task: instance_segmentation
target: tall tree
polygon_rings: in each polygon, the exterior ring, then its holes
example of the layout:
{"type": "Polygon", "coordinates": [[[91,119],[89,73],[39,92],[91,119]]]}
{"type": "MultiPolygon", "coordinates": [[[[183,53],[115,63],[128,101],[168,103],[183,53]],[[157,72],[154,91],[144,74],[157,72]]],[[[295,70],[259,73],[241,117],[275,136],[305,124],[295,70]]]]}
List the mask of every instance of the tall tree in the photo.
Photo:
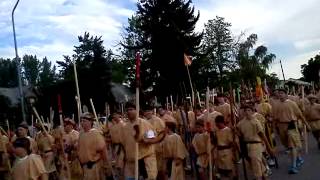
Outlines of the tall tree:
{"type": "MultiPolygon", "coordinates": [[[[86,31],[83,36],[77,36],[80,44],[77,46],[75,46],[74,53],[72,57],[68,56],[64,56],[64,61],[57,61],[58,65],[62,68],[60,74],[62,78],[73,83],[74,77],[73,65],[73,61],[77,62],[76,63],[77,71],[82,103],[89,105],[89,98],[93,98],[96,105],[97,111],[103,111],[104,109],[105,102],[113,100],[109,90],[110,90],[111,75],[110,61],[110,57],[107,53],[106,49],[103,45],[103,41],[101,36],[92,36],[86,31]]],[[[75,87],[74,88],[74,92],[76,92],[75,87]]]]}
{"type": "Polygon", "coordinates": [[[257,47],[258,48],[253,49],[258,39],[257,35],[255,34],[251,34],[245,41],[239,44],[239,47],[237,57],[237,61],[240,69],[239,74],[240,72],[240,77],[245,81],[251,81],[251,83],[255,82],[256,81],[256,77],[259,76],[263,78],[267,75],[266,72],[270,65],[274,60],[276,57],[276,55],[272,53],[269,53],[267,47],[266,47],[262,45],[257,47]]]}
{"type": "Polygon", "coordinates": [[[130,49],[146,49],[143,53],[143,60],[141,70],[145,69],[150,75],[149,83],[154,90],[159,94],[168,95],[171,93],[175,93],[181,82],[186,81],[187,83],[187,73],[184,64],[184,53],[190,55],[194,55],[200,43],[202,34],[198,34],[194,32],[195,26],[200,14],[194,15],[194,8],[192,7],[191,0],[140,0],[138,3],[138,10],[135,17],[131,20],[134,22],[133,34],[134,40],[139,42],[133,43],[135,47],[130,49]]]}
{"type": "Polygon", "coordinates": [[[305,64],[301,65],[301,72],[305,81],[319,83],[320,71],[320,54],[317,54],[316,56],[310,59],[309,60],[307,64],[305,64]]]}
{"type": "Polygon", "coordinates": [[[18,85],[17,70],[16,62],[14,61],[9,60],[11,59],[6,59],[0,58],[0,87],[6,87],[8,88],[12,87],[16,87],[18,85]]]}
{"type": "Polygon", "coordinates": [[[36,85],[39,79],[39,74],[40,62],[37,58],[36,55],[24,55],[22,59],[23,76],[26,81],[31,85],[36,85]]]}
{"type": "Polygon", "coordinates": [[[39,85],[42,86],[47,86],[51,85],[55,82],[56,78],[56,67],[54,66],[52,67],[51,61],[50,63],[46,57],[45,57],[40,64],[39,82],[39,85]]]}
{"type": "Polygon", "coordinates": [[[223,17],[216,16],[216,18],[208,21],[205,25],[205,31],[203,39],[202,48],[203,53],[206,54],[206,59],[207,57],[208,62],[206,66],[208,72],[217,71],[219,74],[220,80],[222,80],[224,74],[225,76],[225,71],[234,69],[235,62],[233,56],[233,41],[232,34],[230,29],[231,27],[231,23],[225,21],[223,17]]]}

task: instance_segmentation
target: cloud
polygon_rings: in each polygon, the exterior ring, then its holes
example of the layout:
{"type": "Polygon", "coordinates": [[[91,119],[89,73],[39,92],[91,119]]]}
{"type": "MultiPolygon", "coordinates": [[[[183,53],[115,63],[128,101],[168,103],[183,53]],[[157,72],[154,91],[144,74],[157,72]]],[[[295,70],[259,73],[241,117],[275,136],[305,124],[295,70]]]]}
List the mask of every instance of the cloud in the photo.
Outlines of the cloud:
{"type": "MultiPolygon", "coordinates": [[[[39,57],[46,56],[53,60],[58,60],[62,58],[62,55],[72,53],[73,46],[77,44],[77,36],[82,34],[87,31],[94,35],[102,35],[106,48],[112,48],[117,44],[120,39],[120,35],[122,28],[127,22],[127,18],[131,16],[134,12],[133,10],[126,8],[124,4],[120,5],[117,1],[107,0],[92,0],[90,1],[84,0],[25,0],[19,3],[15,13],[17,38],[20,57],[24,54],[37,54],[39,57]]],[[[15,3],[10,0],[5,0],[0,3],[0,32],[0,57],[13,57],[14,55],[11,19],[11,11],[15,3]]]]}
{"type": "MultiPolygon", "coordinates": [[[[299,78],[301,76],[300,69],[300,65],[306,63],[309,59],[320,51],[320,17],[318,13],[320,6],[319,0],[307,0],[303,1],[297,0],[254,0],[230,0],[226,1],[220,0],[200,0],[198,6],[195,8],[200,10],[200,21],[197,28],[198,30],[203,28],[203,24],[207,22],[207,20],[215,18],[215,16],[220,16],[225,17],[227,21],[232,23],[232,30],[236,36],[238,34],[244,30],[247,34],[254,33],[258,34],[259,40],[258,44],[262,44],[267,46],[271,52],[275,53],[279,59],[282,59],[283,63],[287,65],[287,77],[299,78]]],[[[278,68],[272,67],[271,71],[277,72],[278,68]]]]}
{"type": "MultiPolygon", "coordinates": [[[[197,31],[202,31],[204,24],[210,19],[220,16],[225,17],[227,21],[232,22],[232,30],[236,36],[243,30],[249,35],[251,33],[257,33],[259,38],[258,44],[262,44],[268,47],[271,52],[276,54],[278,58],[277,63],[281,58],[286,67],[286,76],[296,78],[301,76],[300,71],[300,65],[306,63],[306,61],[320,51],[320,17],[318,13],[320,6],[319,0],[247,0],[194,0],[195,10],[200,10],[200,18],[196,28],[197,31]]],[[[114,48],[120,40],[122,29],[127,23],[127,19],[133,15],[136,9],[136,0],[48,0],[22,0],[18,6],[16,12],[16,26],[19,51],[20,57],[24,54],[35,54],[41,57],[46,56],[50,59],[55,60],[61,59],[63,54],[72,54],[73,46],[77,44],[77,36],[82,34],[87,31],[95,35],[102,35],[106,48],[114,48]]],[[[13,57],[14,55],[11,20],[11,11],[15,2],[11,0],[0,0],[0,57],[13,57]]],[[[270,71],[278,72],[277,66],[273,65],[270,71]]]]}

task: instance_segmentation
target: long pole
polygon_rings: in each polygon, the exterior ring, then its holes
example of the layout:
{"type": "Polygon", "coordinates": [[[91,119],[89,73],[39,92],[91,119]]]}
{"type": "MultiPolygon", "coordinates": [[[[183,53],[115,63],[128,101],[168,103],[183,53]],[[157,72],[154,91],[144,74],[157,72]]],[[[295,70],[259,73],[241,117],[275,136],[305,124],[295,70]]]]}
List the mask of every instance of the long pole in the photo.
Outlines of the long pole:
{"type": "Polygon", "coordinates": [[[24,97],[22,87],[21,70],[20,60],[19,60],[17,44],[16,37],[15,26],[14,17],[14,13],[17,6],[20,0],[17,0],[17,1],[12,11],[12,20],[13,34],[14,38],[15,54],[15,60],[17,64],[18,82],[20,98],[21,110],[22,114],[22,118],[23,122],[26,122],[26,116],[24,104],[24,97]]]}
{"type": "MultiPolygon", "coordinates": [[[[140,54],[138,51],[136,54],[136,122],[138,122],[140,107],[139,100],[139,96],[140,78],[140,69],[141,61],[140,54]]],[[[139,165],[138,161],[139,155],[139,145],[137,141],[135,144],[135,180],[139,180],[139,165]]]]}
{"type": "Polygon", "coordinates": [[[79,89],[78,80],[77,74],[76,63],[74,59],[73,61],[74,75],[75,79],[76,91],[79,105],[80,109],[80,115],[82,113],[81,102],[79,89]]]}
{"type": "Polygon", "coordinates": [[[280,63],[283,77],[284,83],[286,81],[285,78],[284,71],[283,70],[282,61],[280,59],[280,63]]]}
{"type": "Polygon", "coordinates": [[[188,76],[191,89],[191,95],[192,105],[191,106],[193,107],[195,102],[194,91],[191,78],[189,70],[188,65],[186,66],[187,70],[188,76]]]}
{"type": "MultiPolygon", "coordinates": [[[[212,180],[213,178],[213,174],[212,170],[213,172],[212,157],[212,153],[211,144],[210,133],[209,135],[208,141],[209,151],[209,180],[212,180]]],[[[209,117],[209,101],[210,97],[209,96],[210,94],[209,87],[207,87],[206,96],[206,110],[207,108],[206,116],[206,120],[209,124],[210,122],[208,121],[209,117]]],[[[210,126],[208,127],[210,130],[211,125],[210,123],[210,126]]],[[[207,132],[209,133],[211,132],[207,132]]]]}

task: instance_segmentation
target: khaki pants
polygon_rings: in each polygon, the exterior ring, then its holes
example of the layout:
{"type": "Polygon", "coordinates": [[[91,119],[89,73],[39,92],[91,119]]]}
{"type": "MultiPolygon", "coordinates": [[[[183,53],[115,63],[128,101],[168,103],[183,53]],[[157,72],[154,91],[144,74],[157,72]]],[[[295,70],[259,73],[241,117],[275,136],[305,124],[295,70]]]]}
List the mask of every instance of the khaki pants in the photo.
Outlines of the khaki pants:
{"type": "Polygon", "coordinates": [[[288,123],[278,123],[277,126],[280,139],[281,142],[283,146],[285,146],[287,149],[288,145],[288,123]]]}
{"type": "MultiPolygon", "coordinates": [[[[158,171],[157,166],[157,162],[155,154],[151,154],[153,155],[148,156],[144,158],[143,158],[148,177],[148,180],[152,180],[156,179],[158,171]]],[[[126,178],[134,178],[135,176],[135,162],[133,161],[127,161],[125,162],[124,173],[126,178]]]]}
{"type": "Polygon", "coordinates": [[[85,164],[83,167],[83,175],[84,175],[82,179],[83,180],[105,180],[105,178],[104,169],[102,165],[102,161],[99,161],[95,163],[92,168],[88,168],[85,164]]]}
{"type": "Polygon", "coordinates": [[[250,159],[250,160],[249,164],[253,174],[254,175],[256,179],[258,179],[266,175],[264,174],[266,169],[265,166],[263,162],[263,147],[262,143],[256,143],[254,144],[247,144],[248,150],[248,155],[250,159]]]}

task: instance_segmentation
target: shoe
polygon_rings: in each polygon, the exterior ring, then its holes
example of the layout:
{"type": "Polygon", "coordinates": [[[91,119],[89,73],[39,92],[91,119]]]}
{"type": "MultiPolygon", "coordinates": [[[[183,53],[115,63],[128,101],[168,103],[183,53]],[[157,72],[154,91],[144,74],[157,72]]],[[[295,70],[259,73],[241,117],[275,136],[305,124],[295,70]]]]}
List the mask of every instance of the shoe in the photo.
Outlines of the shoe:
{"type": "Polygon", "coordinates": [[[267,169],[266,172],[266,176],[269,177],[272,175],[272,170],[271,169],[267,169]]]}
{"type": "Polygon", "coordinates": [[[300,168],[304,163],[304,162],[303,158],[297,158],[296,163],[298,168],[300,168]]]}
{"type": "Polygon", "coordinates": [[[297,174],[299,172],[297,168],[293,167],[291,167],[288,171],[289,174],[297,174]]]}

